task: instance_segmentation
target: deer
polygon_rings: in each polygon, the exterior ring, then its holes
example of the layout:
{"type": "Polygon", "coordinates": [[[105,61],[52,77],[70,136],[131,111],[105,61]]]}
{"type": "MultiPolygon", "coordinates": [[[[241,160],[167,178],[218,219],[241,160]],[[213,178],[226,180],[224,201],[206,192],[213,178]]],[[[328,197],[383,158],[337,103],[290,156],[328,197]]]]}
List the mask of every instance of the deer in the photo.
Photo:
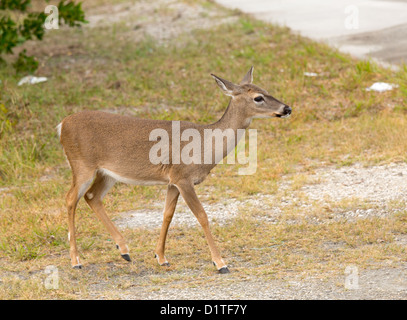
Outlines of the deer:
{"type": "MultiPolygon", "coordinates": [[[[76,242],[75,229],[75,213],[79,199],[83,197],[110,234],[120,252],[122,258],[130,262],[129,248],[123,236],[107,215],[102,200],[108,192],[117,182],[136,185],[168,185],[163,213],[163,221],[154,254],[160,266],[169,266],[165,253],[165,244],[168,231],[180,195],[197,219],[203,230],[210,252],[213,263],[219,273],[230,273],[229,269],[222,257],[210,230],[208,217],[195,191],[194,186],[203,182],[219,161],[192,163],[174,163],[172,153],[165,163],[152,163],[149,154],[151,149],[160,138],[150,140],[152,130],[161,129],[169,132],[173,129],[171,120],[140,119],[134,116],[128,116],[99,111],[81,111],[68,116],[57,126],[60,141],[72,172],[72,184],[66,195],[66,204],[68,216],[68,236],[70,248],[69,252],[72,268],[82,269],[76,242]]],[[[253,67],[252,66],[240,83],[236,84],[212,74],[211,75],[223,93],[231,98],[223,115],[217,122],[209,124],[198,124],[186,121],[179,121],[180,132],[193,129],[203,135],[204,130],[210,129],[231,130],[237,135],[233,146],[222,145],[220,158],[226,157],[238,143],[237,130],[246,130],[254,118],[289,117],[292,111],[291,107],[273,97],[265,90],[253,84],[253,67]]],[[[171,139],[169,147],[176,142],[171,139]]]]}

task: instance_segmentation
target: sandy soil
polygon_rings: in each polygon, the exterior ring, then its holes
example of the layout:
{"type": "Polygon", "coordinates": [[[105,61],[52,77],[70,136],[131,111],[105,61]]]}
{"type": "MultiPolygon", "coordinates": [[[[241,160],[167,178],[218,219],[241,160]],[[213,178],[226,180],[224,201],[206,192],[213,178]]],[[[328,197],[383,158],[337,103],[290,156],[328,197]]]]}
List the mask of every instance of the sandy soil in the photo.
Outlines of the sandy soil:
{"type": "Polygon", "coordinates": [[[207,29],[225,23],[236,21],[237,17],[226,13],[213,6],[205,7],[198,5],[187,4],[181,1],[171,0],[158,0],[152,1],[140,0],[142,1],[124,3],[115,5],[108,5],[96,8],[90,11],[86,18],[90,22],[86,27],[93,28],[105,27],[115,23],[120,23],[129,29],[126,36],[133,41],[139,41],[147,37],[152,37],[160,43],[165,45],[181,34],[187,34],[197,29],[207,29]]]}

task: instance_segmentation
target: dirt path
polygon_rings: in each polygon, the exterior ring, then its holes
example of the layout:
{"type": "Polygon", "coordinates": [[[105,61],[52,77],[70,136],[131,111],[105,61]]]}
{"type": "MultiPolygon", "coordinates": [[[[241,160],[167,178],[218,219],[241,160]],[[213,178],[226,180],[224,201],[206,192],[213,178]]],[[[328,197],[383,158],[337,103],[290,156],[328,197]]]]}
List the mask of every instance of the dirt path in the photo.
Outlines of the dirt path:
{"type": "Polygon", "coordinates": [[[309,278],[301,279],[294,277],[281,280],[265,280],[257,277],[245,276],[237,276],[232,273],[227,275],[215,275],[211,277],[195,274],[195,279],[186,285],[184,281],[173,281],[174,274],[156,276],[155,280],[161,282],[153,284],[145,278],[127,279],[131,285],[125,288],[117,288],[102,282],[92,285],[88,289],[95,299],[103,299],[107,297],[116,299],[147,300],[235,300],[288,300],[292,299],[299,300],[362,299],[371,299],[402,300],[407,299],[407,269],[387,268],[383,268],[376,270],[365,270],[357,274],[357,280],[353,285],[346,274],[339,277],[334,277],[328,281],[315,278],[309,278]]]}
{"type": "Polygon", "coordinates": [[[322,281],[318,279],[291,279],[266,281],[253,277],[238,278],[232,274],[227,276],[220,280],[214,285],[212,280],[210,285],[201,284],[195,287],[184,287],[176,288],[177,284],[155,286],[155,291],[150,287],[131,287],[125,294],[121,293],[116,296],[121,299],[154,299],[158,300],[175,299],[199,299],[238,300],[243,299],[252,300],[282,300],[293,299],[297,300],[306,299],[376,299],[407,299],[407,269],[385,269],[363,271],[358,276],[358,283],[348,289],[342,287],[346,280],[346,276],[333,278],[329,281],[322,281]]]}

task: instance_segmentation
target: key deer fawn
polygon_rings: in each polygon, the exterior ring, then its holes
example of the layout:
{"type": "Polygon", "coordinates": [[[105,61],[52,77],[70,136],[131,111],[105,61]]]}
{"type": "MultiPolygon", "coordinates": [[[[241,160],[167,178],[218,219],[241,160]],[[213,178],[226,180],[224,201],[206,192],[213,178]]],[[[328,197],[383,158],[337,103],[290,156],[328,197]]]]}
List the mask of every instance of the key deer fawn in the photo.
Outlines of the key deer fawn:
{"type": "MultiPolygon", "coordinates": [[[[82,196],[108,230],[125,260],[130,261],[129,249],[124,238],[106,214],[102,199],[113,185],[117,182],[140,185],[167,185],[167,189],[162,226],[155,252],[159,265],[169,265],[164,255],[167,232],[174,213],[180,193],[188,206],[196,217],[203,229],[210,251],[213,263],[220,273],[228,273],[229,269],[220,254],[210,230],[207,215],[194,190],[194,185],[201,183],[219,161],[199,161],[187,164],[173,161],[174,157],[171,153],[166,161],[153,164],[149,155],[151,149],[156,142],[150,139],[151,132],[156,129],[163,129],[170,133],[173,129],[172,121],[140,119],[97,111],[84,111],[66,117],[57,127],[63,149],[72,170],[72,185],[66,196],[71,263],[74,268],[81,268],[76,241],[74,220],[77,204],[82,196]]],[[[194,128],[204,138],[204,131],[210,129],[228,130],[235,135],[234,144],[231,148],[224,143],[222,147],[220,159],[226,156],[238,144],[237,131],[248,127],[253,118],[285,117],[291,115],[291,108],[273,97],[264,90],[252,83],[253,66],[238,85],[213,75],[217,84],[225,94],[231,97],[229,104],[223,116],[215,123],[205,125],[179,121],[179,132],[194,128]]],[[[175,142],[171,140],[168,147],[171,149],[175,142]]]]}

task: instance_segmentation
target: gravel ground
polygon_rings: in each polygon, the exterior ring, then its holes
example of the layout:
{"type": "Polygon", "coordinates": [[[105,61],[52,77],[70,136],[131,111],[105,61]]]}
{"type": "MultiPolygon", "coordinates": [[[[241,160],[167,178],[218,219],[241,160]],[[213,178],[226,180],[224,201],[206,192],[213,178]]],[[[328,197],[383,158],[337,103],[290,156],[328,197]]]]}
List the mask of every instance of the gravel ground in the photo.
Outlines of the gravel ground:
{"type": "Polygon", "coordinates": [[[317,170],[314,178],[321,182],[305,186],[303,190],[310,199],[320,201],[324,201],[327,199],[337,201],[352,197],[367,201],[373,204],[384,205],[390,200],[407,199],[407,164],[403,163],[394,164],[371,167],[364,167],[359,164],[349,167],[321,169],[317,170]]]}
{"type": "Polygon", "coordinates": [[[212,281],[210,287],[204,284],[191,288],[177,288],[166,286],[162,286],[156,291],[147,290],[134,287],[125,294],[119,297],[123,299],[142,299],[153,300],[176,299],[181,300],[186,299],[255,300],[285,300],[292,299],[299,300],[318,299],[316,300],[327,299],[407,299],[407,268],[402,269],[390,269],[368,270],[358,273],[358,281],[352,285],[347,282],[346,275],[340,278],[335,278],[329,281],[322,281],[318,279],[314,279],[298,280],[292,279],[265,281],[261,279],[250,278],[250,277],[243,279],[230,276],[214,285],[212,281]]]}
{"type": "Polygon", "coordinates": [[[288,278],[281,280],[266,280],[250,276],[240,277],[232,274],[211,276],[194,274],[194,283],[189,283],[187,287],[184,280],[173,280],[174,274],[160,275],[160,284],[152,284],[142,278],[129,278],[127,282],[132,283],[125,290],[112,287],[106,281],[91,285],[88,290],[93,293],[93,299],[111,298],[127,300],[242,300],[355,300],[369,299],[380,300],[407,300],[407,264],[400,268],[383,268],[375,270],[360,270],[354,269],[340,277],[336,276],[331,279],[325,280],[314,278],[288,278]],[[353,272],[357,276],[357,280],[352,276],[353,272]],[[164,282],[168,277],[168,283],[164,282]],[[104,296],[105,291],[109,292],[104,296]]]}
{"type": "MultiPolygon", "coordinates": [[[[391,202],[407,200],[407,164],[402,163],[369,167],[365,167],[359,164],[340,168],[330,167],[317,169],[314,174],[309,175],[308,182],[301,189],[285,192],[289,194],[278,198],[274,195],[262,194],[256,195],[249,199],[243,201],[232,199],[222,202],[209,205],[202,202],[211,222],[215,220],[220,224],[225,223],[229,220],[235,218],[241,208],[257,208],[268,213],[258,218],[271,223],[276,223],[283,213],[283,208],[294,203],[302,207],[305,211],[317,203],[323,206],[335,206],[335,202],[339,202],[343,200],[356,200],[370,206],[370,208],[347,211],[339,210],[333,212],[333,219],[378,217],[393,214],[399,209],[391,209],[391,202]]],[[[135,210],[122,213],[115,223],[121,228],[157,228],[161,226],[162,218],[163,203],[155,203],[152,210],[135,210]]],[[[197,226],[198,222],[180,197],[176,213],[171,225],[180,225],[197,226]]],[[[286,178],[281,183],[278,189],[282,191],[290,190],[292,181],[286,178]]]]}

